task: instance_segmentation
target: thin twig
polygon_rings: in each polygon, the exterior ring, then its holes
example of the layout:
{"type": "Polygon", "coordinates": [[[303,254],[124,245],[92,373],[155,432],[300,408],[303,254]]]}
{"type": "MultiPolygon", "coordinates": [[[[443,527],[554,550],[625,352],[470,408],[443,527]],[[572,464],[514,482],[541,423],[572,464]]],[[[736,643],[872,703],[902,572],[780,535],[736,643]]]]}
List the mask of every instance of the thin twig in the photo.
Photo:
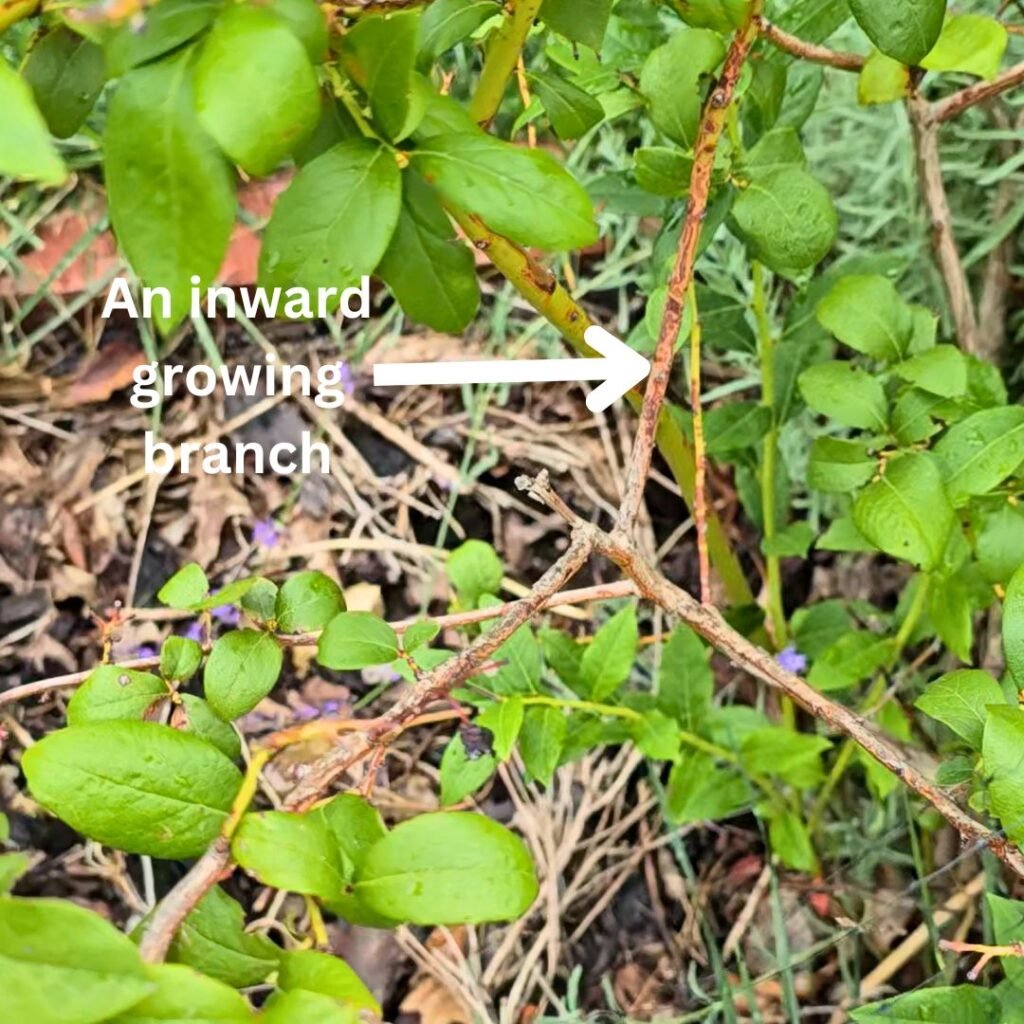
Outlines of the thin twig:
{"type": "Polygon", "coordinates": [[[860,72],[866,63],[866,58],[859,54],[840,52],[802,40],[778,27],[762,17],[759,21],[759,32],[762,37],[779,49],[796,57],[814,63],[825,65],[845,71],[860,72]]]}
{"type": "Polygon", "coordinates": [[[1002,72],[990,81],[982,81],[963,89],[932,105],[932,117],[936,122],[941,123],[954,119],[967,109],[991,99],[1024,83],[1024,63],[1020,63],[1002,72]]]}

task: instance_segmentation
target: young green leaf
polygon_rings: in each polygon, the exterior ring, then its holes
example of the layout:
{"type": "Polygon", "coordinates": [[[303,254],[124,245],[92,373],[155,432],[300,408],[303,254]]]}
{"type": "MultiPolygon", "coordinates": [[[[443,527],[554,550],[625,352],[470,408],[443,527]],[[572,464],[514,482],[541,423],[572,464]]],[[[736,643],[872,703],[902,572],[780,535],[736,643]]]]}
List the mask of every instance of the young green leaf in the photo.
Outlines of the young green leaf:
{"type": "Polygon", "coordinates": [[[67,169],[52,143],[46,124],[27,83],[4,59],[0,64],[0,108],[5,112],[0,128],[0,175],[39,181],[46,185],[58,185],[67,178],[67,169]]]}
{"type": "Polygon", "coordinates": [[[407,653],[411,653],[433,641],[441,631],[437,623],[427,620],[423,620],[412,624],[402,635],[401,640],[403,651],[407,653]]]}
{"type": "Polygon", "coordinates": [[[518,696],[511,696],[505,700],[490,705],[480,712],[475,719],[475,724],[481,728],[486,729],[492,734],[495,757],[500,761],[505,761],[510,755],[523,725],[525,709],[522,698],[518,696]]]}
{"type": "Polygon", "coordinates": [[[531,706],[526,708],[519,738],[520,751],[526,769],[533,778],[545,785],[550,785],[560,760],[566,737],[567,722],[565,713],[559,708],[547,706],[531,706]]]}
{"type": "MultiPolygon", "coordinates": [[[[994,893],[988,892],[985,897],[992,923],[993,936],[997,944],[1007,945],[1024,940],[1024,905],[1019,901],[1004,898],[994,893]]],[[[1024,987],[1024,967],[1019,958],[1009,956],[1000,959],[1008,982],[1015,987],[1020,988],[1024,987]]]]}
{"type": "Polygon", "coordinates": [[[740,757],[743,768],[749,773],[775,776],[798,788],[807,788],[822,780],[821,754],[832,746],[826,737],[797,733],[781,727],[772,726],[753,731],[744,737],[740,746],[740,757]]]}
{"type": "Polygon", "coordinates": [[[332,955],[312,950],[298,950],[284,954],[281,961],[277,985],[284,991],[300,990],[320,993],[333,999],[345,1006],[367,1011],[379,1017],[381,1013],[381,1006],[356,973],[344,960],[332,955]]]}
{"type": "Polygon", "coordinates": [[[223,7],[222,0],[176,0],[172,3],[156,4],[147,10],[144,30],[140,32],[133,18],[121,19],[117,24],[105,26],[98,37],[104,49],[108,74],[111,78],[124,76],[131,70],[177,49],[208,27],[223,7]]]}
{"type": "Polygon", "coordinates": [[[755,178],[771,171],[794,167],[802,169],[806,167],[807,161],[798,132],[792,126],[782,126],[765,133],[753,147],[742,156],[742,170],[745,174],[755,178]]]}
{"type": "Polygon", "coordinates": [[[984,729],[989,705],[1005,705],[1002,691],[997,681],[986,672],[978,670],[962,670],[948,673],[931,683],[915,703],[916,707],[932,718],[944,724],[975,750],[981,750],[984,729]]]}
{"type": "Polygon", "coordinates": [[[928,70],[940,72],[952,71],[976,75],[984,80],[996,77],[1008,43],[1007,29],[997,19],[975,14],[963,13],[952,15],[946,19],[938,40],[929,53],[920,61],[920,65],[928,70]]]}
{"type": "Polygon", "coordinates": [[[194,640],[184,637],[172,636],[167,638],[161,648],[159,669],[162,677],[167,681],[176,683],[186,681],[194,675],[202,663],[203,653],[202,647],[194,640]]]}
{"type": "Polygon", "coordinates": [[[600,50],[605,36],[613,0],[544,0],[541,9],[541,18],[553,30],[571,41],[580,43],[594,50],[600,50]]]}
{"type": "Polygon", "coordinates": [[[768,832],[770,846],[773,854],[787,867],[793,870],[809,873],[815,873],[819,866],[807,826],[799,815],[787,810],[780,810],[769,816],[768,832]]]}
{"type": "Polygon", "coordinates": [[[483,132],[459,132],[433,136],[411,154],[415,166],[446,202],[463,211],[478,214],[491,229],[520,243],[550,250],[574,249],[591,244],[598,237],[591,200],[575,179],[550,154],[505,143],[483,132]]]}
{"type": "Polygon", "coordinates": [[[556,135],[563,140],[578,139],[604,119],[604,110],[598,100],[587,92],[559,75],[533,72],[528,77],[543,105],[556,135]]]}
{"type": "Polygon", "coordinates": [[[424,72],[443,54],[468,37],[488,19],[500,13],[501,9],[496,0],[436,0],[425,9],[421,17],[419,47],[416,65],[424,72]]]}
{"type": "Polygon", "coordinates": [[[274,583],[269,580],[257,577],[250,588],[241,596],[239,603],[244,612],[261,624],[266,624],[274,620],[276,614],[277,596],[280,590],[274,583]]]}
{"type": "Polygon", "coordinates": [[[965,663],[970,662],[974,638],[973,619],[973,608],[967,580],[962,573],[936,577],[929,595],[929,613],[932,623],[939,638],[953,655],[965,663]]]}
{"type": "Polygon", "coordinates": [[[492,754],[473,756],[467,751],[461,733],[456,733],[446,747],[440,764],[441,804],[444,808],[458,803],[482,787],[494,773],[498,762],[492,754]]]}
{"type": "MultiPolygon", "coordinates": [[[[234,183],[229,165],[200,124],[195,111],[192,53],[186,51],[129,72],[118,84],[109,105],[104,137],[104,171],[111,218],[120,246],[145,284],[170,290],[170,316],[165,318],[158,302],[155,321],[164,332],[189,312],[191,279],[198,275],[200,287],[209,284],[221,266],[234,222],[236,203],[234,183]]],[[[163,602],[182,609],[202,599],[206,591],[189,598],[161,596],[185,589],[175,576],[158,595],[163,602]]]]}
{"type": "Polygon", "coordinates": [[[871,40],[882,52],[906,65],[917,65],[931,50],[940,36],[946,11],[946,0],[850,0],[850,8],[856,20],[871,40]]]}
{"type": "Polygon", "coordinates": [[[275,992],[267,1002],[259,1019],[260,1024],[303,1024],[359,1024],[360,1017],[354,1010],[323,994],[302,989],[294,989],[288,992],[275,992]]]}
{"type": "Polygon", "coordinates": [[[206,575],[197,563],[189,563],[176,572],[157,593],[158,600],[172,608],[183,610],[191,610],[203,601],[209,591],[209,584],[206,575]]]}
{"type": "Polygon", "coordinates": [[[973,528],[975,555],[980,572],[987,582],[1007,584],[1019,566],[1024,565],[1024,510],[1017,506],[1006,505],[984,516],[973,528]]]}
{"type": "Polygon", "coordinates": [[[204,670],[204,693],[212,709],[227,722],[250,712],[274,687],[280,674],[283,658],[281,646],[272,634],[250,629],[239,629],[225,634],[214,643],[204,670]]]}
{"type": "Polygon", "coordinates": [[[1008,671],[1020,690],[1024,690],[1024,564],[1022,564],[1013,575],[1007,587],[1003,605],[1002,634],[1004,655],[1008,671]]]}
{"type": "Polygon", "coordinates": [[[641,720],[630,723],[629,729],[631,737],[639,750],[647,757],[655,760],[674,761],[678,758],[680,750],[679,728],[676,722],[658,710],[653,710],[646,713],[641,720]]]}
{"type": "Polygon", "coordinates": [[[912,312],[888,279],[880,275],[848,275],[839,279],[818,306],[816,311],[818,322],[842,342],[857,351],[881,361],[899,361],[907,355],[914,328],[912,312]]]}
{"type": "Polygon", "coordinates": [[[332,619],[325,628],[318,643],[317,658],[322,665],[335,670],[356,670],[369,666],[389,663],[400,655],[399,639],[393,629],[379,617],[367,612],[344,612],[332,619]]]}
{"type": "Polygon", "coordinates": [[[362,17],[342,36],[341,61],[350,77],[362,88],[368,98],[374,121],[385,137],[394,142],[404,139],[415,130],[424,113],[425,105],[422,93],[414,87],[414,76],[419,42],[420,10],[410,10],[362,17]]]}
{"type": "Polygon", "coordinates": [[[239,605],[248,593],[262,584],[270,582],[257,575],[236,580],[228,584],[216,592],[192,606],[192,610],[200,611],[211,610],[230,605],[239,605]]]}
{"type": "Polygon", "coordinates": [[[170,961],[189,965],[212,977],[236,988],[242,988],[262,984],[272,972],[277,970],[282,950],[263,935],[245,932],[243,908],[219,886],[214,886],[188,915],[174,939],[168,957],[170,961]]]}
{"type": "Polygon", "coordinates": [[[446,333],[460,334],[473,319],[480,304],[480,293],[473,255],[470,249],[456,238],[454,230],[435,193],[415,171],[407,170],[403,173],[402,208],[395,231],[376,272],[386,282],[408,318],[446,333]]]}
{"type": "Polygon", "coordinates": [[[297,633],[322,629],[335,616],[347,608],[341,588],[329,577],[318,571],[305,571],[291,576],[279,589],[276,599],[275,616],[278,631],[285,633],[297,633]]]}
{"type": "Polygon", "coordinates": [[[354,889],[374,910],[398,920],[434,925],[513,920],[526,911],[537,895],[538,885],[530,856],[522,840],[501,825],[481,815],[449,812],[421,815],[401,823],[368,851],[354,889]]]}
{"type": "Polygon", "coordinates": [[[71,727],[97,722],[119,720],[142,720],[157,702],[170,696],[168,687],[160,678],[149,673],[122,668],[112,665],[102,665],[95,669],[73,695],[68,705],[67,720],[71,727]]]}
{"type": "Polygon", "coordinates": [[[752,0],[681,0],[675,5],[680,16],[687,24],[697,27],[712,29],[716,32],[727,34],[741,27],[750,10],[752,0]]]}
{"type": "Polygon", "coordinates": [[[948,398],[958,397],[965,394],[968,386],[966,361],[961,351],[953,345],[938,345],[928,351],[904,361],[893,368],[898,376],[926,392],[948,398]]]}
{"type": "Polygon", "coordinates": [[[324,11],[315,0],[272,0],[266,7],[284,21],[292,32],[303,44],[311,63],[318,64],[328,56],[329,33],[324,11]]]}
{"type": "Polygon", "coordinates": [[[252,1010],[243,996],[232,988],[189,967],[175,964],[146,965],[145,976],[154,987],[152,992],[128,1010],[112,1018],[111,1024],[154,1024],[161,1021],[188,1021],[194,1024],[229,1024],[233,1022],[253,1022],[252,1010]]]}
{"type": "Polygon", "coordinates": [[[877,471],[878,461],[870,455],[865,445],[856,441],[824,436],[815,439],[812,444],[807,475],[808,484],[818,490],[840,493],[852,493],[870,481],[877,471]]]}
{"type": "Polygon", "coordinates": [[[974,985],[953,986],[916,990],[853,1010],[849,1015],[856,1024],[902,1024],[906,1022],[929,1022],[933,1024],[989,1024],[1001,1018],[999,1001],[993,992],[974,985]]]}
{"type": "Polygon", "coordinates": [[[581,677],[591,699],[598,702],[604,701],[627,681],[634,663],[639,639],[635,605],[629,604],[618,612],[600,628],[584,651],[580,664],[581,677]]]}
{"type": "Polygon", "coordinates": [[[337,845],[323,817],[319,814],[273,811],[245,814],[232,840],[232,855],[239,864],[265,884],[283,890],[330,899],[341,894],[352,875],[354,867],[337,845]]]}
{"type": "Polygon", "coordinates": [[[789,276],[814,266],[829,252],[836,238],[838,227],[837,214],[828,191],[807,172],[798,167],[786,167],[753,177],[735,199],[731,211],[731,222],[753,256],[778,273],[789,276]]]}
{"type": "Polygon", "coordinates": [[[583,680],[581,669],[581,662],[585,647],[575,641],[565,633],[555,629],[541,629],[538,635],[546,662],[557,674],[560,680],[575,693],[581,696],[587,696],[588,690],[583,680]]]}
{"type": "Polygon", "coordinates": [[[76,133],[92,110],[106,78],[103,52],[100,47],[64,26],[59,26],[43,36],[32,48],[22,70],[23,77],[30,87],[36,102],[52,134],[59,138],[68,138],[76,133]]]}
{"type": "MultiPolygon", "coordinates": [[[[634,153],[634,173],[639,186],[652,194],[672,198],[679,198],[687,194],[689,190],[693,163],[692,157],[676,148],[663,146],[639,147],[634,153]]],[[[655,318],[660,322],[660,316],[655,318]]]]}
{"type": "Polygon", "coordinates": [[[874,49],[858,76],[858,102],[865,106],[894,102],[902,99],[908,95],[910,88],[910,72],[909,67],[879,51],[874,49]]]}
{"type": "Polygon", "coordinates": [[[171,724],[195,735],[211,744],[232,761],[238,760],[241,755],[241,741],[239,735],[231,725],[215,713],[206,700],[188,693],[180,695],[180,708],[172,717],[171,724]],[[180,725],[178,718],[180,713],[180,725]]]}
{"type": "Polygon", "coordinates": [[[844,426],[880,431],[886,428],[888,404],[883,387],[878,378],[848,362],[835,360],[819,363],[803,371],[798,377],[798,387],[805,402],[813,411],[829,417],[844,426]]]}
{"type": "Polygon", "coordinates": [[[930,456],[922,453],[908,453],[889,460],[882,475],[861,493],[854,506],[854,521],[859,531],[882,551],[926,570],[932,570],[940,564],[955,519],[955,515],[938,469],[930,456]]]}
{"type": "Polygon", "coordinates": [[[95,1024],[128,1009],[154,990],[134,944],[98,915],[66,901],[0,897],[0,985],[3,991],[4,1014],[10,1022],[34,1022],[44,1024],[95,1024]]]}
{"type": "Polygon", "coordinates": [[[341,289],[358,284],[361,277],[372,272],[385,252],[398,221],[401,203],[401,177],[393,155],[387,149],[364,139],[342,142],[303,167],[278,199],[265,232],[260,257],[260,280],[268,286],[341,289]]]}
{"type": "Polygon", "coordinates": [[[684,751],[680,759],[672,768],[666,790],[666,815],[673,824],[679,826],[727,818],[749,807],[752,795],[751,783],[733,769],[719,767],[709,755],[695,751],[684,751]]]}
{"type": "Polygon", "coordinates": [[[452,552],[446,564],[446,573],[463,607],[476,608],[481,597],[488,594],[497,594],[501,589],[503,577],[503,566],[493,547],[485,542],[477,540],[468,540],[452,552]]]}
{"type": "Polygon", "coordinates": [[[935,446],[934,453],[939,462],[949,495],[956,505],[964,504],[970,496],[984,494],[996,487],[1024,463],[1024,405],[982,410],[955,424],[935,446]]]}
{"type": "Polygon", "coordinates": [[[53,732],[24,753],[22,766],[34,797],[45,807],[87,837],[127,852],[173,859],[199,856],[216,837],[229,811],[242,779],[239,771],[226,756],[198,737],[156,723],[110,721],[77,726],[53,732]]]}
{"type": "Polygon", "coordinates": [[[762,404],[751,400],[729,402],[711,409],[705,413],[706,449],[709,455],[720,458],[752,448],[762,440],[772,427],[772,411],[762,404]]]}
{"type": "Polygon", "coordinates": [[[985,722],[982,743],[982,751],[985,774],[988,785],[989,806],[993,814],[998,817],[1009,840],[1016,844],[1024,843],[1024,765],[1021,758],[1021,751],[1024,746],[1024,709],[1007,706],[989,706],[985,722]]]}
{"type": "Polygon", "coordinates": [[[31,859],[27,853],[18,852],[0,854],[0,897],[8,895],[18,879],[28,871],[31,865],[31,859]]]}
{"type": "Polygon", "coordinates": [[[251,175],[267,175],[315,128],[321,112],[316,73],[304,46],[285,21],[269,9],[248,5],[229,5],[221,12],[201,51],[195,70],[196,111],[203,127],[233,161],[251,175]]]}
{"type": "Polygon", "coordinates": [[[808,677],[810,683],[823,693],[848,688],[867,678],[890,661],[893,655],[893,646],[890,639],[882,638],[867,630],[852,630],[848,629],[836,641],[817,655],[808,677]]]}
{"type": "Polygon", "coordinates": [[[679,726],[688,732],[699,732],[710,710],[714,687],[713,675],[709,663],[710,651],[689,627],[681,625],[674,629],[662,650],[656,697],[658,709],[675,719],[679,726]]]}

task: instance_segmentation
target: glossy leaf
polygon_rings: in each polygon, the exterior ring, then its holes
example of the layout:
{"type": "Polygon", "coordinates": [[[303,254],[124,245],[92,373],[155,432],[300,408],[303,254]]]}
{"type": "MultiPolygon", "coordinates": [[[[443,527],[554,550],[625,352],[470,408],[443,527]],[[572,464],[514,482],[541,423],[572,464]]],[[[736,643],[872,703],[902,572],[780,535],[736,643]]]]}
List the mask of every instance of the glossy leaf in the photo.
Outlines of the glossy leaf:
{"type": "Polygon", "coordinates": [[[111,1024],[153,1024],[164,1021],[170,1022],[187,1021],[197,1024],[229,1024],[233,1022],[251,1022],[253,1018],[251,1008],[243,996],[227,985],[186,966],[171,964],[158,964],[145,967],[146,978],[155,987],[153,991],[130,1009],[112,1018],[111,1024]]]}
{"type": "Polygon", "coordinates": [[[381,1015],[381,1007],[357,974],[344,960],[332,955],[312,950],[300,950],[287,953],[282,957],[278,978],[278,986],[286,992],[297,989],[326,995],[344,1005],[367,1011],[377,1016],[381,1015]]]}
{"type": "Polygon", "coordinates": [[[67,720],[71,726],[114,720],[141,721],[157,702],[169,696],[168,687],[160,678],[149,673],[122,668],[112,665],[102,665],[93,671],[88,678],[74,693],[68,705],[67,720]]]}
{"type": "Polygon", "coordinates": [[[1024,463],[1024,406],[1008,406],[983,410],[955,424],[934,448],[951,499],[959,505],[972,495],[984,494],[996,487],[1024,463]]]}
{"type": "Polygon", "coordinates": [[[336,582],[322,572],[311,570],[291,575],[279,588],[276,599],[275,615],[278,631],[285,633],[300,633],[324,628],[331,619],[346,609],[345,599],[341,589],[336,582]]]}
{"type": "Polygon", "coordinates": [[[914,328],[912,312],[888,279],[879,275],[850,275],[839,279],[828,294],[817,306],[817,317],[822,326],[845,344],[857,351],[881,361],[898,361],[907,355],[914,328]]]}
{"type": "Polygon", "coordinates": [[[918,64],[931,50],[940,36],[946,11],[946,0],[850,0],[850,8],[857,22],[876,46],[889,56],[907,65],[918,64]]]}
{"type": "Polygon", "coordinates": [[[330,621],[321,635],[317,649],[317,660],[325,666],[337,670],[355,670],[374,665],[385,664],[394,660],[401,654],[398,638],[393,629],[378,617],[366,612],[344,612],[330,621]]]}
{"type": "Polygon", "coordinates": [[[878,463],[869,453],[866,447],[859,442],[830,437],[818,437],[812,444],[807,476],[808,484],[815,489],[831,492],[848,493],[855,491],[870,481],[877,471],[878,463]]]}
{"type": "Polygon", "coordinates": [[[205,574],[197,563],[188,563],[174,574],[159,590],[157,596],[162,603],[176,609],[191,610],[201,603],[209,592],[209,583],[205,574]]]}
{"type": "Polygon", "coordinates": [[[43,36],[32,48],[22,70],[23,77],[32,90],[36,103],[52,134],[59,138],[68,138],[76,133],[90,113],[106,79],[103,51],[100,47],[63,26],[59,26],[43,36]]]}
{"type": "Polygon", "coordinates": [[[202,663],[203,653],[202,647],[194,640],[184,637],[172,636],[167,638],[161,648],[159,669],[162,677],[171,682],[181,682],[189,679],[194,675],[202,663]]]}
{"type": "Polygon", "coordinates": [[[276,685],[282,667],[283,653],[279,643],[270,633],[248,629],[230,631],[214,643],[204,670],[204,693],[213,710],[227,722],[250,712],[276,685]]]}
{"type": "Polygon", "coordinates": [[[946,674],[930,684],[915,703],[916,707],[932,718],[943,723],[974,749],[980,750],[989,705],[1005,705],[1003,693],[997,681],[986,672],[978,670],[962,670],[946,674]]]}
{"type": "Polygon", "coordinates": [[[359,1024],[360,1017],[354,1009],[342,1006],[339,1002],[323,994],[302,989],[294,989],[286,993],[280,992],[274,993],[267,1002],[259,1020],[261,1024],[312,1024],[359,1024]]]}
{"type": "Polygon", "coordinates": [[[185,693],[180,695],[181,704],[172,715],[171,724],[195,735],[209,743],[233,761],[239,760],[241,753],[241,739],[233,727],[215,713],[206,700],[194,695],[185,693]]]}
{"type": "Polygon", "coordinates": [[[226,756],[198,737],[155,723],[116,721],[82,725],[54,732],[25,752],[22,765],[34,797],[45,807],[87,837],[128,852],[172,859],[199,856],[218,834],[241,782],[241,774],[226,756]]]}

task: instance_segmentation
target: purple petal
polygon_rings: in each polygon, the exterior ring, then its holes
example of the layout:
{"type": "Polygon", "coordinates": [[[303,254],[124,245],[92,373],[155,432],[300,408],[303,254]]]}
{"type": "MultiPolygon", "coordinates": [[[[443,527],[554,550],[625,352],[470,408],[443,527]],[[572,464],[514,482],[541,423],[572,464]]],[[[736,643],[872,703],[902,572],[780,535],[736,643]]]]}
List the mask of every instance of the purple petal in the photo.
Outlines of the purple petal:
{"type": "Polygon", "coordinates": [[[799,652],[795,646],[791,645],[779,652],[776,656],[777,663],[785,670],[794,674],[799,674],[805,671],[807,667],[807,660],[806,656],[799,652]]]}
{"type": "Polygon", "coordinates": [[[254,522],[252,533],[252,542],[257,545],[269,548],[275,547],[280,539],[281,533],[276,522],[272,519],[268,518],[254,522]]]}
{"type": "Polygon", "coordinates": [[[225,625],[232,626],[237,626],[241,621],[241,613],[239,609],[232,605],[225,605],[213,609],[212,616],[218,621],[225,625]]]}
{"type": "Polygon", "coordinates": [[[197,620],[189,624],[184,634],[184,637],[199,643],[203,642],[203,628],[201,622],[197,620]]]}

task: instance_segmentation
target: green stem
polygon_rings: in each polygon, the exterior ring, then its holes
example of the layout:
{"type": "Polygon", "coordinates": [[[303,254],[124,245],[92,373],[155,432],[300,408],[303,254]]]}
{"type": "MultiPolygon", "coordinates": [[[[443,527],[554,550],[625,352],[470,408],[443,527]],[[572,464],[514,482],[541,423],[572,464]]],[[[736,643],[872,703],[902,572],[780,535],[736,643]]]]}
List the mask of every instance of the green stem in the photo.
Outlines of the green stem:
{"type": "MultiPolygon", "coordinates": [[[[819,828],[830,798],[849,766],[858,748],[853,740],[847,739],[842,746],[823,787],[816,800],[808,823],[809,831],[813,834],[819,828]]],[[[894,666],[910,639],[927,606],[931,581],[929,576],[922,575],[910,607],[895,637],[892,651],[887,662],[887,668],[894,666]]],[[[857,709],[862,713],[872,708],[885,692],[886,682],[884,676],[878,676],[874,681],[867,695],[857,709]]]]}
{"type": "Polygon", "coordinates": [[[542,5],[542,0],[508,0],[504,23],[495,31],[488,46],[481,74],[469,105],[470,116],[479,124],[486,125],[494,118],[500,106],[507,84],[513,73],[526,40],[542,5]]]}
{"type": "MultiPolygon", "coordinates": [[[[753,292],[752,307],[757,325],[758,345],[762,379],[762,403],[771,413],[772,425],[764,439],[760,472],[760,488],[765,541],[770,545],[777,535],[775,482],[777,474],[778,430],[775,421],[775,341],[769,320],[763,266],[755,260],[752,264],[753,292]]],[[[776,555],[766,555],[767,614],[776,649],[780,649],[786,644],[787,626],[783,601],[780,558],[776,555]]]]}
{"type": "MultiPolygon", "coordinates": [[[[511,241],[491,231],[478,217],[448,205],[448,211],[476,247],[486,254],[494,265],[532,307],[558,329],[573,349],[582,355],[592,357],[598,354],[585,343],[584,334],[593,321],[552,274],[511,241]]],[[[684,500],[692,510],[694,504],[696,467],[693,449],[667,406],[660,410],[655,440],[679,487],[684,500]]],[[[709,556],[722,582],[729,603],[734,606],[750,605],[754,597],[720,520],[712,508],[708,508],[707,543],[709,556]]],[[[642,405],[642,395],[634,390],[626,396],[634,410],[638,412],[642,405]]]]}

